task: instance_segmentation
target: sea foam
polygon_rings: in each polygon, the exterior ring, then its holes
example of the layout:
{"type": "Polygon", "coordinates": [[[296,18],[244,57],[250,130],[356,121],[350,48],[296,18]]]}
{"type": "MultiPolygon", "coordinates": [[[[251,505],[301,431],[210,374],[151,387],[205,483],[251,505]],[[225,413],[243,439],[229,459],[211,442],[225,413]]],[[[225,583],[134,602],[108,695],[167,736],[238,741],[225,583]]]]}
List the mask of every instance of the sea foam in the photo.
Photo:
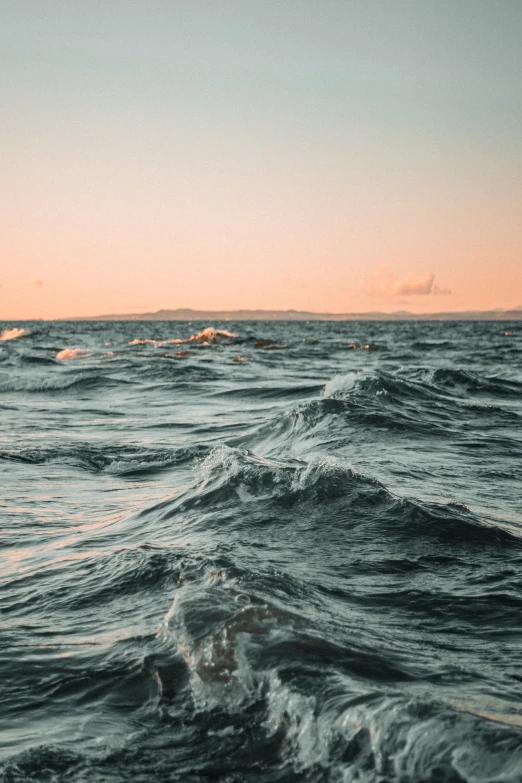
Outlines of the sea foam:
{"type": "Polygon", "coordinates": [[[8,341],[24,337],[30,336],[30,331],[22,328],[15,328],[9,329],[5,328],[0,335],[0,341],[8,341]]]}

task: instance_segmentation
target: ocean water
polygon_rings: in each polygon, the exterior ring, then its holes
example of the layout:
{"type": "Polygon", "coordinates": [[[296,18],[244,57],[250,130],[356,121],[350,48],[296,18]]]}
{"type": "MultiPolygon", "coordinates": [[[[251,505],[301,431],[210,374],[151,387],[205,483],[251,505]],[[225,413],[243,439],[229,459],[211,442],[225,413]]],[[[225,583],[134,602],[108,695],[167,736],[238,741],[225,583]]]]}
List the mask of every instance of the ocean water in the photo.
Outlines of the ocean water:
{"type": "Polygon", "coordinates": [[[522,779],[522,322],[199,323],[167,322],[37,322],[0,325],[0,779],[6,783],[201,781],[254,782],[310,781],[500,783],[522,779]],[[227,333],[208,332],[186,343],[209,325],[227,333]]]}

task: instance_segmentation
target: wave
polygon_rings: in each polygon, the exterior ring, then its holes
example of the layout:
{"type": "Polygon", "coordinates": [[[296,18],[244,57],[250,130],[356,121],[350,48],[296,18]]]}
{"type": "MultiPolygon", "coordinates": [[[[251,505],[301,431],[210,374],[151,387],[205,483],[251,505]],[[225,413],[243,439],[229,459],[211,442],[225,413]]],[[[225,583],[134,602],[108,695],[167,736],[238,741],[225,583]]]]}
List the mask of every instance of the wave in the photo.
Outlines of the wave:
{"type": "Polygon", "coordinates": [[[419,351],[442,350],[440,351],[455,349],[456,347],[455,343],[448,340],[440,339],[442,340],[419,340],[415,341],[411,344],[411,348],[415,351],[419,351]]]}
{"type": "Polygon", "coordinates": [[[213,345],[218,344],[225,340],[229,340],[237,337],[238,335],[222,329],[215,329],[212,327],[207,327],[202,331],[184,339],[170,339],[166,340],[146,339],[135,338],[127,344],[132,345],[136,345],[151,344],[155,347],[162,347],[166,345],[192,343],[199,343],[203,345],[213,345]]]}
{"type": "Polygon", "coordinates": [[[8,341],[24,337],[28,337],[31,333],[30,330],[25,329],[21,328],[10,328],[12,329],[5,328],[0,334],[0,341],[8,341]]]}
{"type": "Polygon", "coordinates": [[[215,344],[225,340],[236,338],[238,335],[225,330],[217,330],[211,327],[208,327],[187,339],[190,342],[199,342],[205,344],[215,344]]]}
{"type": "Polygon", "coordinates": [[[308,773],[323,770],[328,780],[453,781],[518,781],[522,760],[522,735],[514,728],[493,723],[471,714],[465,714],[433,702],[376,693],[364,694],[346,694],[338,687],[331,687],[325,699],[297,692],[273,677],[268,695],[269,709],[267,724],[271,733],[284,732],[287,756],[298,773],[308,773]]]}
{"type": "Polygon", "coordinates": [[[399,371],[395,374],[387,372],[364,372],[352,372],[335,376],[324,386],[324,396],[338,399],[355,400],[364,397],[367,403],[378,402],[381,397],[384,405],[399,400],[404,401],[413,400],[417,403],[423,401],[433,402],[438,401],[447,406],[449,396],[431,382],[431,378],[421,371],[408,371],[407,375],[399,371]]]}
{"type": "Polygon", "coordinates": [[[68,347],[57,352],[55,358],[58,360],[65,360],[89,356],[89,352],[85,349],[80,348],[76,347],[68,347]]]}
{"type": "Polygon", "coordinates": [[[324,387],[324,391],[323,392],[325,397],[333,397],[345,394],[345,393],[350,392],[354,389],[360,376],[357,372],[354,371],[343,374],[338,374],[328,381],[324,387]]]}
{"type": "MultiPolygon", "coordinates": [[[[182,547],[171,546],[167,548],[151,543],[138,542],[131,546],[128,539],[125,544],[115,546],[102,555],[83,559],[77,562],[72,557],[58,585],[49,572],[38,575],[40,584],[45,584],[45,590],[37,594],[31,594],[31,599],[42,613],[52,613],[93,610],[102,605],[106,611],[112,605],[123,599],[127,602],[135,597],[146,595],[149,603],[157,601],[165,602],[165,595],[178,587],[181,574],[194,562],[194,569],[200,564],[182,547]],[[82,584],[79,590],[78,580],[81,575],[82,584]]],[[[112,623],[108,617],[100,623],[99,633],[110,632],[112,623]]],[[[36,581],[33,572],[25,576],[25,582],[36,581]]],[[[21,573],[14,571],[11,586],[15,584],[21,573]]]]}
{"type": "Polygon", "coordinates": [[[210,361],[190,361],[190,357],[174,357],[157,354],[146,356],[139,356],[134,359],[134,365],[130,367],[130,377],[148,384],[152,381],[158,381],[158,388],[183,393],[189,388],[195,391],[202,391],[197,388],[199,384],[209,383],[223,378],[223,368],[210,361]],[[180,359],[187,359],[187,361],[180,361],[180,359]]]}
{"type": "MultiPolygon", "coordinates": [[[[186,762],[186,773],[196,782],[215,778],[259,781],[288,780],[356,780],[422,783],[444,779],[475,782],[517,781],[522,757],[522,734],[507,713],[492,715],[481,701],[460,710],[444,701],[408,694],[407,684],[415,685],[418,663],[412,656],[365,635],[364,626],[341,637],[336,621],[318,604],[324,626],[314,624],[309,613],[314,601],[314,586],[259,564],[251,555],[241,568],[224,546],[206,545],[213,553],[207,555],[196,540],[190,547],[125,546],[87,563],[75,560],[75,569],[65,580],[34,591],[32,602],[42,611],[84,613],[102,605],[106,624],[98,630],[96,647],[87,660],[85,651],[52,660],[47,668],[44,695],[76,705],[80,718],[88,710],[93,719],[126,732],[115,750],[98,741],[87,753],[74,753],[43,745],[4,761],[4,775],[28,781],[41,779],[42,763],[55,780],[80,781],[110,776],[116,779],[171,779],[172,757],[164,749],[173,746],[186,762]],[[137,601],[161,602],[172,591],[175,599],[161,622],[157,638],[129,636],[115,642],[110,619],[128,605],[127,614],[135,618],[137,601]],[[112,705],[113,714],[99,713],[112,705]],[[123,723],[133,716],[135,726],[123,723]]],[[[324,471],[319,468],[296,482],[304,487],[316,485],[324,471]]],[[[274,471],[287,466],[265,465],[274,471]]],[[[218,453],[210,459],[219,464],[218,453]]]]}
{"type": "Polygon", "coordinates": [[[522,382],[506,378],[499,375],[490,376],[490,375],[479,376],[473,372],[455,369],[439,368],[427,374],[431,381],[438,387],[460,393],[483,393],[501,397],[506,396],[515,396],[519,397],[522,393],[522,382]]]}
{"type": "MultiPolygon", "coordinates": [[[[86,780],[188,780],[198,783],[210,780],[264,783],[282,782],[339,783],[346,781],[405,783],[499,783],[519,783],[522,760],[521,735],[516,729],[422,700],[407,700],[393,695],[344,693],[334,685],[327,687],[324,697],[300,692],[273,675],[266,677],[265,691],[241,717],[226,712],[222,705],[196,715],[186,714],[184,722],[175,722],[163,706],[164,727],[157,726],[156,743],[143,730],[113,752],[94,747],[90,753],[45,745],[26,751],[3,764],[5,780],[19,780],[27,783],[41,779],[42,772],[57,782],[82,783],[86,780]],[[180,776],[173,778],[173,767],[180,776]]],[[[159,704],[166,701],[167,689],[159,704]]]]}
{"type": "Polygon", "coordinates": [[[166,341],[161,341],[153,339],[141,339],[135,338],[127,344],[132,346],[137,345],[153,344],[156,348],[164,345],[166,341]]]}
{"type": "Polygon", "coordinates": [[[257,519],[262,529],[270,526],[279,532],[284,528],[286,519],[294,532],[303,524],[306,529],[303,546],[316,530],[323,537],[326,530],[331,537],[337,529],[343,537],[349,529],[352,535],[372,536],[379,540],[383,537],[409,547],[419,540],[429,540],[434,547],[438,541],[442,549],[448,545],[468,549],[473,546],[510,547],[518,550],[522,545],[522,537],[511,528],[490,522],[474,514],[464,504],[431,502],[396,496],[376,479],[363,475],[334,457],[315,456],[306,461],[295,458],[285,461],[256,456],[241,448],[219,447],[212,450],[200,465],[201,479],[193,487],[174,499],[143,511],[143,515],[160,512],[162,522],[180,517],[194,530],[203,524],[208,529],[221,525],[222,513],[227,512],[231,528],[244,525],[240,509],[245,504],[253,534],[257,519]],[[262,516],[258,519],[255,507],[262,509],[262,516]],[[295,513],[299,509],[299,522],[295,522],[295,513]]]}
{"type": "MultiPolygon", "coordinates": [[[[218,397],[239,397],[249,399],[283,399],[300,398],[316,394],[323,389],[323,384],[318,384],[298,385],[294,384],[290,385],[260,385],[253,386],[237,386],[231,389],[221,390],[214,393],[213,396],[218,397]]],[[[239,357],[235,357],[234,361],[247,361],[239,357]]]]}
{"type": "Polygon", "coordinates": [[[438,398],[446,402],[452,399],[459,400],[474,393],[487,393],[493,396],[503,396],[520,395],[522,391],[522,382],[498,376],[479,376],[468,371],[446,368],[438,368],[434,370],[423,368],[399,369],[396,373],[382,372],[377,373],[367,372],[351,372],[335,376],[325,385],[325,396],[334,396],[341,397],[346,393],[363,392],[370,396],[386,395],[430,399],[438,398]]]}
{"type": "Polygon", "coordinates": [[[468,781],[518,780],[522,754],[522,733],[510,724],[509,714],[489,716],[485,707],[475,714],[454,708],[450,703],[409,696],[394,690],[393,680],[400,679],[400,654],[373,646],[367,649],[355,640],[342,642],[311,636],[305,619],[285,601],[274,601],[250,587],[249,581],[221,566],[212,568],[209,564],[203,573],[191,573],[185,582],[182,571],[175,599],[160,628],[164,638],[171,641],[188,669],[192,693],[198,713],[215,717],[217,709],[226,715],[229,725],[238,714],[257,720],[256,730],[274,741],[273,756],[306,779],[344,780],[389,781],[463,780],[468,781]],[[342,661],[354,661],[358,675],[336,671],[342,661]]]}
{"type": "Polygon", "coordinates": [[[4,367],[12,367],[36,365],[55,365],[56,361],[53,357],[43,354],[32,352],[11,351],[0,354],[0,361],[4,367]]]}
{"type": "Polygon", "coordinates": [[[193,446],[185,448],[151,450],[140,446],[107,444],[97,447],[85,443],[72,446],[58,446],[20,449],[15,451],[0,450],[0,460],[25,463],[31,465],[40,465],[55,462],[72,465],[91,471],[123,476],[144,473],[154,473],[205,455],[209,449],[203,446],[193,446]]]}
{"type": "Polygon", "coordinates": [[[11,392],[44,393],[62,392],[81,390],[91,390],[99,388],[107,388],[134,383],[133,379],[126,379],[103,375],[96,373],[61,373],[54,375],[11,376],[0,378],[0,393],[11,392]]]}
{"type": "MultiPolygon", "coordinates": [[[[408,433],[455,437],[461,430],[466,437],[471,417],[487,418],[504,424],[505,420],[516,422],[521,416],[515,409],[502,404],[502,398],[522,394],[522,384],[506,379],[479,378],[460,371],[443,370],[429,371],[419,369],[403,373],[350,373],[335,376],[325,385],[324,396],[342,403],[338,411],[349,419],[350,424],[370,425],[408,433]],[[473,392],[487,392],[489,396],[479,403],[473,392]],[[463,387],[464,379],[468,385],[463,387]]],[[[322,404],[311,402],[311,408],[320,408],[322,404]]],[[[313,412],[304,410],[301,415],[308,416],[313,412]]]]}

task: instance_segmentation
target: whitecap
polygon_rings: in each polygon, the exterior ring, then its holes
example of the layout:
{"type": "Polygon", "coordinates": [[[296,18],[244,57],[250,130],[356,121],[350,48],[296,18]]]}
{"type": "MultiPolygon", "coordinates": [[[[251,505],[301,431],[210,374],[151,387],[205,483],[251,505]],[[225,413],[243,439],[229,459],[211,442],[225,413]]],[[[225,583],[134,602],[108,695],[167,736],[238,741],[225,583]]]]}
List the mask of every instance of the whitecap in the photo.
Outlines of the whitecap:
{"type": "Polygon", "coordinates": [[[137,339],[137,338],[127,343],[130,345],[137,345],[152,344],[156,347],[160,347],[165,344],[166,341],[161,341],[153,339],[137,339]]]}
{"type": "Polygon", "coordinates": [[[227,339],[232,339],[239,336],[226,330],[215,329],[212,327],[207,327],[200,332],[190,337],[184,342],[196,342],[204,344],[217,344],[227,339]]]}
{"type": "Polygon", "coordinates": [[[56,360],[66,360],[89,355],[88,351],[84,349],[75,347],[68,347],[56,353],[56,360]]]}
{"type": "Polygon", "coordinates": [[[30,335],[30,331],[26,329],[20,328],[16,328],[9,329],[5,328],[0,335],[0,341],[7,341],[23,337],[26,337],[30,335]]]}
{"type": "Polygon", "coordinates": [[[345,374],[337,374],[326,383],[324,390],[324,397],[331,397],[344,392],[350,391],[354,388],[357,378],[357,372],[349,372],[345,374]]]}
{"type": "Polygon", "coordinates": [[[218,344],[224,340],[231,339],[239,336],[226,330],[215,329],[212,327],[206,327],[202,331],[187,338],[175,338],[168,340],[142,339],[135,338],[127,344],[132,345],[138,345],[151,344],[158,348],[168,344],[174,344],[176,345],[188,343],[199,343],[205,345],[214,344],[218,344]]]}

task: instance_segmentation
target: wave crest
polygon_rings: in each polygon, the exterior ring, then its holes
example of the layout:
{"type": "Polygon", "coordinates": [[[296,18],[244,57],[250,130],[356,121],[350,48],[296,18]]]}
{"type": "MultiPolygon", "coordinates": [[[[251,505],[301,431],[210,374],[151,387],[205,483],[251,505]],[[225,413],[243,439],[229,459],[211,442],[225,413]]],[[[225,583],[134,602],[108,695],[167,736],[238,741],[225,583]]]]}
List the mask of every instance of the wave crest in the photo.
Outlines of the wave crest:
{"type": "Polygon", "coordinates": [[[230,339],[237,338],[238,335],[222,329],[215,329],[212,327],[208,327],[199,332],[187,338],[177,338],[168,340],[144,339],[135,338],[127,344],[132,345],[137,345],[152,344],[156,348],[171,344],[199,343],[203,345],[214,345],[230,339]]]}
{"type": "Polygon", "coordinates": [[[81,357],[85,357],[89,356],[89,352],[85,349],[77,347],[68,347],[57,352],[55,358],[58,360],[67,360],[76,358],[81,357]]]}
{"type": "Polygon", "coordinates": [[[23,328],[15,328],[10,329],[6,328],[0,333],[0,341],[8,341],[21,338],[30,336],[31,331],[23,328]]]}

